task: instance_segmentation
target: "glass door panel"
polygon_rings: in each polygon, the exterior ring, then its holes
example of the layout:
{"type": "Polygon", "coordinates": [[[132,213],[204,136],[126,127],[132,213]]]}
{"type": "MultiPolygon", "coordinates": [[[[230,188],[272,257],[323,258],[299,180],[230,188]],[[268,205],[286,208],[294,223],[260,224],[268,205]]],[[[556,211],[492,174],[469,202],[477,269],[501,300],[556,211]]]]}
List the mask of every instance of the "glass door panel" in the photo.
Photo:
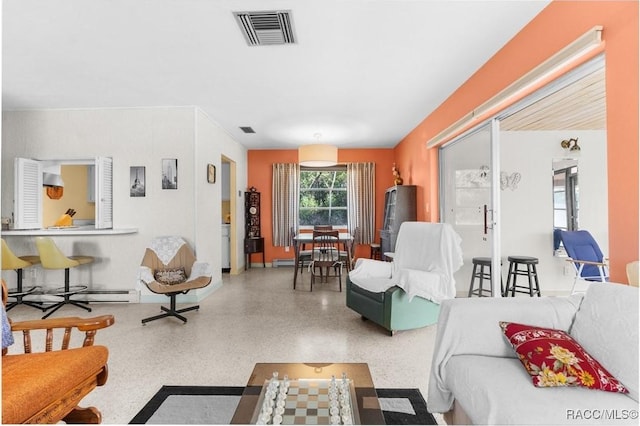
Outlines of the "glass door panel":
{"type": "MultiPolygon", "coordinates": [[[[452,225],[461,237],[464,260],[464,265],[455,275],[457,294],[468,292],[473,268],[472,261],[473,257],[485,257],[497,259],[497,266],[500,262],[498,247],[494,247],[497,216],[493,207],[496,202],[495,177],[496,173],[493,166],[498,160],[493,158],[496,150],[492,148],[492,134],[496,134],[497,122],[491,121],[485,125],[463,136],[441,148],[440,153],[440,195],[441,221],[452,225]]],[[[500,287],[500,278],[499,274],[493,284],[500,287]]],[[[489,283],[485,283],[484,288],[490,288],[489,283]]]]}

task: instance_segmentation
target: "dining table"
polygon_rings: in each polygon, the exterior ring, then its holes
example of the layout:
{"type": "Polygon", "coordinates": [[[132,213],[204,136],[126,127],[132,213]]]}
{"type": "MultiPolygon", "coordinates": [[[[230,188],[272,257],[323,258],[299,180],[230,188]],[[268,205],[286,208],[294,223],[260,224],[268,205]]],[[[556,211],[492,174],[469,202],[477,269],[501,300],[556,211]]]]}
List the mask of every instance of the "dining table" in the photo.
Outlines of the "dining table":
{"type": "MultiPolygon", "coordinates": [[[[301,247],[307,244],[313,244],[313,232],[298,232],[293,238],[294,253],[295,257],[294,266],[294,276],[293,287],[295,290],[299,268],[299,258],[301,247]]],[[[338,237],[338,241],[344,245],[344,250],[348,252],[349,250],[349,243],[353,240],[353,236],[348,232],[344,232],[340,231],[338,237]]]]}

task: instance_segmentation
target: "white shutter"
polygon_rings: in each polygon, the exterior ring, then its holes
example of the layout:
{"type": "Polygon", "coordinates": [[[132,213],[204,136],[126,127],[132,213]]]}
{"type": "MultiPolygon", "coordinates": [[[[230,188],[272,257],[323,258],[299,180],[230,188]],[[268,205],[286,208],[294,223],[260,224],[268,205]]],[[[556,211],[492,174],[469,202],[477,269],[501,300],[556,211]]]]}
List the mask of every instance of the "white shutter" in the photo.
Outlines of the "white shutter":
{"type": "Polygon", "coordinates": [[[14,229],[38,229],[42,228],[42,204],[43,178],[42,167],[39,161],[23,158],[15,158],[14,163],[14,229]]]}
{"type": "Polygon", "coordinates": [[[113,162],[112,158],[106,157],[97,157],[95,163],[96,177],[95,182],[96,218],[95,229],[109,229],[113,227],[113,162]]]}

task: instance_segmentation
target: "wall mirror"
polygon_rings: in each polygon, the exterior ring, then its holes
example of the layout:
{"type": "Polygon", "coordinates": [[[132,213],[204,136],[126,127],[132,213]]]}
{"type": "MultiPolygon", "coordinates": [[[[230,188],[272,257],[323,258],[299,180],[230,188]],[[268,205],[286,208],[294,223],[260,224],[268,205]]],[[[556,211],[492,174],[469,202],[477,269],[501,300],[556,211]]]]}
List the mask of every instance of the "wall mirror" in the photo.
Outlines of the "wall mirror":
{"type": "Polygon", "coordinates": [[[578,159],[566,158],[554,159],[552,164],[553,170],[553,179],[552,190],[553,196],[554,254],[558,254],[562,250],[559,236],[556,230],[568,230],[570,231],[579,229],[579,195],[578,172],[578,159]]]}

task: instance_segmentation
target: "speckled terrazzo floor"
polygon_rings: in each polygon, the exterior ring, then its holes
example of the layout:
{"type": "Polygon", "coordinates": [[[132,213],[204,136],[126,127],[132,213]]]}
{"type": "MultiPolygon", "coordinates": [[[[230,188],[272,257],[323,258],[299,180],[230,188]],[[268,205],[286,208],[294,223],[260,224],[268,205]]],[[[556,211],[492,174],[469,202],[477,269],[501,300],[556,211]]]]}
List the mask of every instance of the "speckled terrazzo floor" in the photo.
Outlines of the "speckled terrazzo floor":
{"type": "MultiPolygon", "coordinates": [[[[292,289],[293,268],[254,268],[237,276],[223,275],[224,285],[200,303],[200,310],[187,313],[188,323],[184,324],[176,319],[163,319],[141,326],[140,319],[159,313],[159,304],[92,304],[93,312],[88,314],[72,306],[63,307],[52,317],[113,314],[117,320],[114,325],[98,333],[96,342],[110,349],[109,378],[105,386],[97,388],[83,400],[82,406],[94,405],[102,411],[104,424],[126,424],[163,385],[197,385],[244,386],[256,362],[367,362],[377,388],[419,388],[426,399],[436,326],[400,332],[391,338],[373,323],[361,321],[360,316],[345,306],[345,292],[339,293],[337,283],[316,285],[313,292],[309,292],[309,275],[305,273],[296,291],[292,289]]],[[[38,310],[19,305],[9,313],[13,321],[38,318],[38,310]]],[[[436,416],[441,424],[443,418],[436,416]]]]}

